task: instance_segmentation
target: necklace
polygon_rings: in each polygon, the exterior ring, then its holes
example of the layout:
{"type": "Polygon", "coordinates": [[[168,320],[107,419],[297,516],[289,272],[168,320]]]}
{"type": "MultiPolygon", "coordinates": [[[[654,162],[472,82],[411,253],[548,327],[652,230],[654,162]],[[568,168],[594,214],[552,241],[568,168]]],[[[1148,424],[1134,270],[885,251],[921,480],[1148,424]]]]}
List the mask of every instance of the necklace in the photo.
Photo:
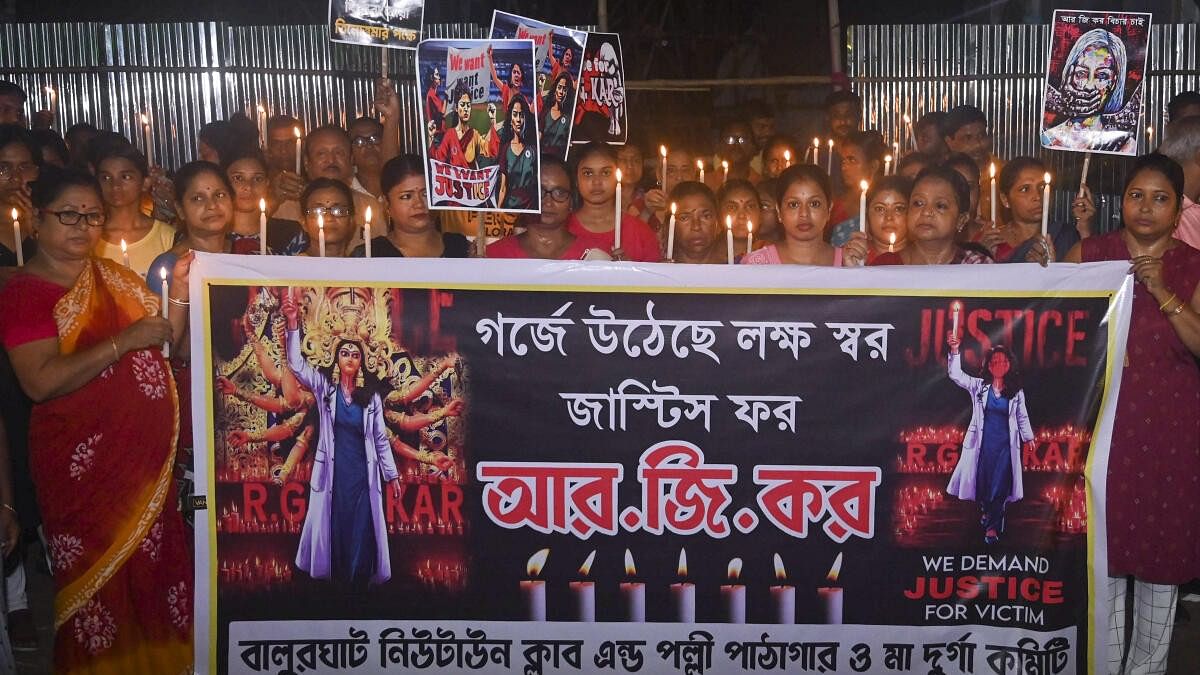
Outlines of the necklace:
{"type": "Polygon", "coordinates": [[[939,265],[949,263],[954,257],[955,251],[953,247],[948,251],[948,254],[938,254],[937,259],[932,259],[918,246],[914,246],[913,248],[916,253],[920,255],[923,260],[925,265],[939,265]]]}

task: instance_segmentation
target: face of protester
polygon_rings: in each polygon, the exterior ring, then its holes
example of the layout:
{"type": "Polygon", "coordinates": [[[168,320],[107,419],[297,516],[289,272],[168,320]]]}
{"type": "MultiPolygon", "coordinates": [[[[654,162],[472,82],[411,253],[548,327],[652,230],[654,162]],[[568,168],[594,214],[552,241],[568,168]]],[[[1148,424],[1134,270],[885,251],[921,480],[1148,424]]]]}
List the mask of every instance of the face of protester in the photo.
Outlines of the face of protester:
{"type": "Polygon", "coordinates": [[[977,166],[983,167],[987,162],[991,153],[991,139],[985,124],[977,121],[963,126],[951,135],[944,137],[948,149],[953,152],[960,152],[969,156],[976,162],[977,166]]]}
{"type": "Polygon", "coordinates": [[[837,147],[841,161],[841,171],[843,184],[849,186],[856,186],[863,180],[871,181],[879,168],[878,162],[868,160],[865,152],[856,145],[848,144],[842,144],[837,147]]]}
{"type": "Polygon", "coordinates": [[[970,214],[973,215],[978,213],[980,195],[979,180],[979,176],[965,168],[956,165],[952,168],[963,177],[969,187],[970,193],[970,214]]]}
{"type": "Polygon", "coordinates": [[[295,171],[295,161],[296,145],[299,141],[295,137],[295,127],[278,127],[268,131],[267,148],[267,159],[270,170],[274,172],[286,170],[286,171],[295,171]]]}
{"type": "Polygon", "coordinates": [[[776,133],[776,126],[774,117],[753,117],[750,121],[750,125],[751,131],[755,145],[759,147],[763,147],[767,140],[776,133]]]}
{"type": "Polygon", "coordinates": [[[899,243],[905,241],[907,237],[907,220],[908,198],[903,194],[894,190],[881,190],[875,194],[868,204],[868,225],[870,236],[875,242],[885,244],[890,241],[890,235],[895,235],[895,242],[899,243]]]}
{"type": "Polygon", "coordinates": [[[350,130],[352,142],[352,161],[354,166],[359,172],[372,173],[377,173],[381,170],[383,162],[381,145],[382,137],[382,130],[375,124],[365,121],[359,121],[352,124],[350,130]]]}
{"type": "Polygon", "coordinates": [[[841,102],[830,107],[828,111],[830,130],[835,139],[844,139],[851,133],[858,130],[861,124],[861,112],[851,102],[841,102]]]}
{"type": "Polygon", "coordinates": [[[693,259],[704,256],[710,250],[717,238],[717,215],[713,203],[707,198],[701,195],[690,195],[681,199],[677,204],[676,223],[676,245],[693,259]]]}
{"type": "Polygon", "coordinates": [[[789,165],[789,160],[785,153],[790,153],[790,162],[793,163],[798,160],[796,149],[780,144],[776,144],[765,151],[763,159],[764,178],[769,179],[777,178],[789,165]]]}
{"type": "Polygon", "coordinates": [[[391,188],[387,195],[387,206],[392,228],[408,234],[416,234],[426,232],[434,227],[434,222],[427,205],[427,188],[423,175],[415,174],[406,177],[391,188]]]}
{"type": "Polygon", "coordinates": [[[4,95],[0,97],[0,124],[13,124],[21,126],[26,126],[24,110],[24,105],[18,96],[12,95],[4,95]]]}
{"type": "Polygon", "coordinates": [[[760,190],[757,195],[758,197],[758,218],[759,230],[765,232],[771,231],[778,227],[779,223],[778,216],[778,205],[775,199],[772,195],[765,191],[760,190]]]}
{"type": "Polygon", "coordinates": [[[73,186],[67,188],[40,212],[36,232],[38,240],[39,255],[46,255],[58,261],[76,261],[84,259],[90,255],[101,235],[104,212],[104,206],[100,195],[91,187],[73,186]],[[64,225],[57,214],[62,214],[69,219],[74,216],[67,212],[101,217],[101,224],[94,226],[88,224],[86,218],[80,220],[74,225],[64,225]]]}
{"type": "Polygon", "coordinates": [[[198,156],[200,160],[216,164],[221,164],[219,153],[203,139],[197,139],[198,156]]]}
{"type": "Polygon", "coordinates": [[[919,162],[911,161],[898,170],[898,174],[911,180],[916,178],[915,177],[929,165],[919,162]]]}
{"type": "Polygon", "coordinates": [[[258,161],[248,158],[244,158],[231,163],[227,171],[227,176],[234,189],[234,209],[238,212],[250,212],[259,210],[259,200],[267,197],[269,184],[266,169],[258,161]]]}
{"type": "Polygon", "coordinates": [[[789,238],[805,241],[820,238],[829,219],[831,210],[831,203],[828,197],[817,183],[809,180],[797,180],[785,187],[780,201],[779,220],[789,238]]]}
{"type": "Polygon", "coordinates": [[[305,228],[311,242],[318,242],[319,236],[318,215],[313,209],[322,208],[342,207],[349,213],[340,217],[326,211],[323,216],[325,239],[328,244],[341,244],[351,240],[355,229],[352,212],[354,206],[339,189],[328,187],[316,190],[311,194],[305,205],[305,228]]]}
{"type": "Polygon", "coordinates": [[[209,172],[203,172],[196,176],[186,187],[182,202],[177,204],[188,231],[205,234],[217,233],[228,229],[232,222],[233,212],[233,199],[221,178],[209,172]]]}
{"type": "Polygon", "coordinates": [[[732,217],[734,237],[743,238],[748,235],[748,222],[753,221],[761,232],[761,225],[759,199],[757,193],[752,193],[746,190],[734,190],[726,195],[720,206],[720,223],[724,223],[727,216],[732,217]]]}
{"type": "Polygon", "coordinates": [[[52,145],[47,144],[40,147],[40,151],[42,164],[54,166],[58,168],[66,168],[68,158],[61,155],[56,147],[52,145]]]}
{"type": "Polygon", "coordinates": [[[1011,363],[1007,354],[1002,351],[996,351],[991,354],[988,363],[988,370],[993,378],[998,379],[1002,379],[1011,371],[1011,363]]]}
{"type": "Polygon", "coordinates": [[[1003,202],[1011,211],[1013,221],[1020,223],[1033,223],[1040,222],[1043,200],[1044,169],[1036,167],[1029,167],[1019,172],[1012,188],[1006,194],[1001,195],[1003,202]]]}
{"type": "Polygon", "coordinates": [[[723,153],[727,156],[731,164],[737,164],[748,160],[754,152],[753,136],[747,124],[741,123],[728,124],[724,130],[720,141],[724,149],[723,153]]]}
{"type": "Polygon", "coordinates": [[[644,158],[639,148],[631,143],[617,148],[617,162],[616,167],[621,169],[623,183],[627,185],[636,185],[641,182],[644,172],[644,158]]]}
{"type": "Polygon", "coordinates": [[[310,177],[325,177],[340,180],[348,184],[353,180],[353,168],[351,160],[351,144],[341,134],[327,132],[308,136],[306,154],[307,154],[306,171],[310,177]]]}
{"type": "Polygon", "coordinates": [[[338,370],[341,376],[353,381],[361,370],[362,354],[361,350],[357,344],[347,342],[338,347],[337,360],[338,370]]]}
{"type": "Polygon", "coordinates": [[[6,169],[7,176],[0,180],[0,193],[8,193],[12,191],[18,191],[27,192],[29,184],[37,180],[40,172],[28,148],[22,143],[13,142],[0,149],[0,165],[6,169]]]}
{"type": "Polygon", "coordinates": [[[1107,102],[1115,85],[1118,74],[1115,58],[1107,47],[1093,46],[1085,49],[1078,59],[1072,65],[1068,75],[1073,87],[1079,91],[1088,92],[1096,91],[1100,94],[1101,107],[1107,102]]]}
{"type": "Polygon", "coordinates": [[[113,208],[123,207],[139,202],[146,187],[146,177],[132,161],[122,157],[114,157],[103,160],[97,168],[96,177],[100,184],[104,201],[108,207],[113,208]]]}
{"type": "Polygon", "coordinates": [[[916,130],[917,138],[917,151],[937,157],[943,157],[947,152],[947,148],[938,125],[934,124],[927,124],[916,130]]]}
{"type": "Polygon", "coordinates": [[[953,240],[959,228],[965,225],[968,216],[960,211],[952,186],[947,182],[939,178],[928,178],[915,183],[910,197],[908,211],[908,234],[911,239],[924,242],[941,242],[953,240]]]}
{"type": "MultiPolygon", "coordinates": [[[[599,206],[611,203],[615,197],[616,181],[615,173],[617,168],[616,164],[607,157],[599,153],[592,153],[581,161],[577,169],[576,179],[581,198],[588,205],[599,206]]],[[[628,184],[631,180],[623,175],[623,180],[628,184]]]]}
{"type": "Polygon", "coordinates": [[[671,151],[668,156],[666,180],[663,184],[663,190],[669,194],[679,183],[687,181],[697,181],[698,173],[694,157],[690,152],[682,151],[671,151]]]}
{"type": "Polygon", "coordinates": [[[544,165],[541,169],[541,178],[540,182],[542,191],[541,208],[541,224],[548,226],[561,226],[567,221],[571,212],[571,194],[569,178],[565,169],[556,165],[544,165]]]}
{"type": "Polygon", "coordinates": [[[1134,235],[1142,239],[1156,239],[1168,236],[1174,230],[1179,215],[1181,200],[1169,180],[1157,170],[1143,169],[1131,179],[1125,191],[1122,206],[1122,213],[1125,226],[1134,235]]]}

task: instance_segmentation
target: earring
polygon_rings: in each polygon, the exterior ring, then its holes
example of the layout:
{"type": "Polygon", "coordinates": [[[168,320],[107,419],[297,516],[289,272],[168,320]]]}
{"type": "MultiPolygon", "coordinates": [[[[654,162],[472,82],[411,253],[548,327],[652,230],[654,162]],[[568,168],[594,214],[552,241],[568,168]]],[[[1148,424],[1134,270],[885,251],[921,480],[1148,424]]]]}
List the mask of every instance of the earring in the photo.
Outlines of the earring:
{"type": "Polygon", "coordinates": [[[365,384],[365,379],[362,370],[359,370],[356,377],[356,387],[363,387],[365,384]]]}

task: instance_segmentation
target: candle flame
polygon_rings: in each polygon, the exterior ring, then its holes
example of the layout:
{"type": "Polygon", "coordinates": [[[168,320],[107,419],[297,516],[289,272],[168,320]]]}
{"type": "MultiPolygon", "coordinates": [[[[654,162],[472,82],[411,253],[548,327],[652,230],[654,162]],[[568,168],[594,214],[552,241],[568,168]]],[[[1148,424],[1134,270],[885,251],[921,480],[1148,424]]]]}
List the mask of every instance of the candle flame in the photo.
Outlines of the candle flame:
{"type": "Polygon", "coordinates": [[[724,160],[723,159],[721,163],[723,170],[728,170],[728,161],[724,160]]]}
{"type": "Polygon", "coordinates": [[[18,220],[18,211],[15,207],[11,209],[12,220],[15,220],[14,221],[18,220]]]}
{"type": "Polygon", "coordinates": [[[951,311],[955,313],[961,313],[963,308],[963,304],[960,300],[956,300],[951,303],[951,311]]]}
{"type": "Polygon", "coordinates": [[[319,213],[318,214],[318,229],[323,230],[324,225],[323,214],[319,213]]]}
{"type": "Polygon", "coordinates": [[[686,550],[681,547],[677,567],[677,575],[682,578],[686,577],[688,572],[687,565],[686,550]]]}
{"type": "Polygon", "coordinates": [[[703,170],[704,168],[704,164],[703,160],[698,159],[696,162],[696,165],[698,169],[703,170]]]}
{"type": "Polygon", "coordinates": [[[732,216],[727,214],[726,219],[726,224],[727,230],[731,230],[732,228],[732,216]]]}
{"type": "Polygon", "coordinates": [[[893,155],[889,154],[885,156],[885,163],[886,163],[890,164],[893,160],[893,155]]]}
{"type": "Polygon", "coordinates": [[[625,548],[624,559],[624,564],[626,575],[632,577],[636,575],[636,567],[630,550],[625,548]]]}
{"type": "Polygon", "coordinates": [[[1044,173],[1044,185],[1049,186],[1051,183],[1051,175],[1049,172],[1045,172],[1047,173],[1044,173]]]}
{"type": "Polygon", "coordinates": [[[592,550],[580,567],[579,570],[579,574],[585,577],[589,575],[591,567],[594,561],[596,554],[596,550],[592,550]]]}
{"type": "Polygon", "coordinates": [[[617,183],[619,184],[622,183],[622,173],[621,169],[618,168],[615,174],[617,183]]]}
{"type": "Polygon", "coordinates": [[[145,126],[149,126],[149,121],[148,117],[145,113],[141,113],[140,118],[141,124],[145,126]]]}
{"type": "Polygon", "coordinates": [[[835,583],[839,577],[843,559],[843,554],[839,552],[827,576],[828,581],[835,583]]]}
{"type": "Polygon", "coordinates": [[[753,231],[753,224],[752,220],[747,219],[747,229],[748,233],[752,233],[753,231]]]}
{"type": "Polygon", "coordinates": [[[911,118],[907,113],[903,115],[903,119],[906,125],[911,123],[911,118]]]}
{"type": "Polygon", "coordinates": [[[670,207],[670,211],[673,216],[675,215],[677,210],[677,206],[675,202],[671,202],[670,207]]]}
{"type": "Polygon", "coordinates": [[[784,157],[785,161],[790,162],[791,158],[791,154],[790,150],[785,150],[784,153],[784,157]]]}
{"type": "Polygon", "coordinates": [[[996,166],[994,161],[989,164],[989,177],[994,179],[996,176],[996,166]]]}
{"type": "Polygon", "coordinates": [[[742,562],[741,558],[737,558],[735,557],[729,561],[727,568],[727,575],[730,580],[734,581],[739,579],[742,567],[742,562]]]}
{"type": "Polygon", "coordinates": [[[127,245],[126,240],[122,238],[120,241],[120,246],[123,254],[127,252],[127,245]]]}
{"type": "Polygon", "coordinates": [[[869,187],[869,182],[864,179],[865,180],[860,180],[860,187],[863,192],[867,191],[869,187]]]}
{"type": "Polygon", "coordinates": [[[889,234],[889,246],[891,246],[895,244],[896,240],[896,234],[893,232],[889,234]]]}
{"type": "Polygon", "coordinates": [[[366,208],[364,216],[365,220],[365,223],[369,224],[372,219],[372,208],[369,204],[366,208]]]}
{"type": "Polygon", "coordinates": [[[45,90],[52,98],[56,94],[55,90],[53,86],[47,86],[46,85],[45,90]]]}
{"type": "Polygon", "coordinates": [[[294,135],[297,140],[301,139],[301,131],[299,127],[295,126],[293,129],[294,135]]]}
{"type": "Polygon", "coordinates": [[[159,275],[161,280],[165,281],[167,277],[167,271],[165,266],[161,266],[159,270],[159,275]]]}
{"type": "Polygon", "coordinates": [[[539,576],[541,571],[545,565],[550,551],[547,547],[535,552],[528,560],[527,565],[527,574],[531,577],[539,576]]]}
{"type": "Polygon", "coordinates": [[[261,103],[257,105],[257,111],[261,114],[265,114],[266,111],[264,106],[261,103]]]}
{"type": "Polygon", "coordinates": [[[667,149],[665,145],[660,145],[660,155],[665,158],[668,154],[667,149]]]}
{"type": "Polygon", "coordinates": [[[265,213],[267,207],[266,204],[265,198],[260,198],[259,203],[260,211],[265,213]]]}
{"type": "Polygon", "coordinates": [[[814,148],[818,148],[819,150],[820,144],[819,137],[814,137],[813,142],[813,144],[814,148]]]}
{"type": "Polygon", "coordinates": [[[785,581],[787,578],[786,570],[781,557],[778,553],[775,553],[773,557],[774,568],[776,579],[780,581],[785,581]]]}
{"type": "Polygon", "coordinates": [[[834,145],[834,139],[830,138],[831,139],[828,139],[827,143],[830,149],[832,149],[834,145]]]}

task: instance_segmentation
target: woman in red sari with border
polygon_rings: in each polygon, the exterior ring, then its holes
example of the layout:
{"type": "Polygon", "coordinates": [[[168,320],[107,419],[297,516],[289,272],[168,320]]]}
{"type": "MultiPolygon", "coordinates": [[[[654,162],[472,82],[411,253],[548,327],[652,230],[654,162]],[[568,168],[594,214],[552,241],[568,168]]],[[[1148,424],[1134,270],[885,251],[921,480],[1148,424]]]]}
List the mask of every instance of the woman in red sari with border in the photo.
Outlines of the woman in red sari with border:
{"type": "Polygon", "coordinates": [[[33,187],[32,202],[37,211],[38,253],[0,292],[0,335],[22,386],[35,402],[30,429],[30,461],[55,574],[55,672],[60,673],[183,673],[191,668],[192,564],[176,502],[173,471],[178,414],[175,384],[159,346],[183,332],[189,256],[175,266],[171,322],[159,317],[159,302],[133,270],[90,255],[105,218],[96,180],[84,173],[46,172],[33,187]]]}

